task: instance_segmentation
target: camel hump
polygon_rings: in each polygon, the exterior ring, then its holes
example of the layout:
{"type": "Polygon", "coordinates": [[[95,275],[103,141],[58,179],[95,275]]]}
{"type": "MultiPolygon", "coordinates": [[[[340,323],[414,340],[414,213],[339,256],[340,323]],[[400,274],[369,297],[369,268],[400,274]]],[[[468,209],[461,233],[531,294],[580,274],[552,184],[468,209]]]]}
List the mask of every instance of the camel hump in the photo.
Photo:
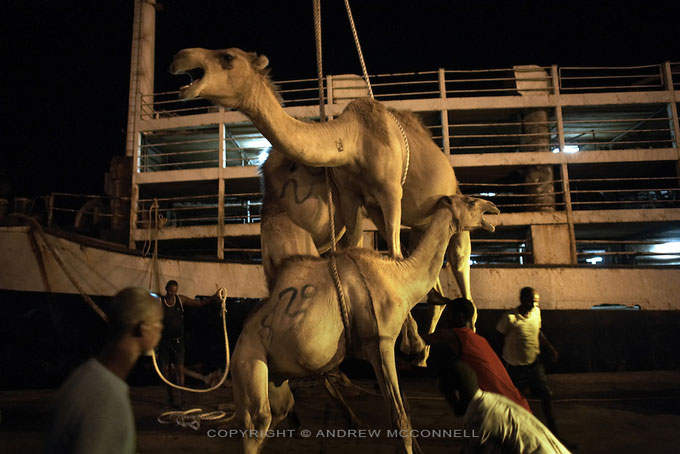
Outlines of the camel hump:
{"type": "Polygon", "coordinates": [[[385,144],[389,144],[389,132],[387,118],[388,109],[380,102],[370,98],[365,97],[356,99],[347,105],[342,115],[350,115],[354,117],[363,129],[370,132],[372,136],[385,144]]]}

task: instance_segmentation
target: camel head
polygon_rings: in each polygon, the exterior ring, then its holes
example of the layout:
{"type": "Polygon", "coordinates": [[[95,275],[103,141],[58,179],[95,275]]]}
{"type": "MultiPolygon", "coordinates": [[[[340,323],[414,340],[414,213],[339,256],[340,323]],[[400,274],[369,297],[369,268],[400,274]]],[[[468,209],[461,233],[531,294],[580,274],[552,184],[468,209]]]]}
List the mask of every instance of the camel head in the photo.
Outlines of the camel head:
{"type": "Polygon", "coordinates": [[[454,195],[440,198],[439,208],[447,208],[451,211],[453,223],[457,231],[473,230],[479,228],[493,232],[496,228],[484,219],[484,214],[497,214],[501,211],[491,202],[483,199],[461,195],[454,195]]]}
{"type": "Polygon", "coordinates": [[[170,72],[176,75],[183,74],[190,75],[191,83],[180,88],[180,97],[184,99],[203,97],[218,105],[230,108],[238,108],[255,80],[261,79],[268,80],[266,68],[269,62],[266,56],[245,52],[237,48],[218,50],[213,50],[198,48],[188,48],[180,51],[176,54],[170,67],[170,72]]]}

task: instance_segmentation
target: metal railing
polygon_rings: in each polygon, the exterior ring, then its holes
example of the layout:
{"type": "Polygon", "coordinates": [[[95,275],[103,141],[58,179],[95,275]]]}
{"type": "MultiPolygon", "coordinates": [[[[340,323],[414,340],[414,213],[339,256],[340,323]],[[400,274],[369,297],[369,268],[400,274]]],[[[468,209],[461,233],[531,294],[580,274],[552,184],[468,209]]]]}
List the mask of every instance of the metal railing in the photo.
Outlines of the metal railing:
{"type": "Polygon", "coordinates": [[[680,207],[680,189],[678,177],[674,176],[652,176],[650,177],[599,178],[570,178],[569,183],[571,187],[571,203],[574,210],[632,209],[675,208],[680,207]]]}
{"type": "Polygon", "coordinates": [[[663,90],[664,86],[663,65],[648,65],[644,66],[612,67],[559,67],[559,73],[560,91],[564,93],[607,92],[663,90]]]}
{"type": "MultiPolygon", "coordinates": [[[[156,228],[156,213],[158,213],[159,227],[164,228],[172,228],[211,225],[216,225],[219,221],[219,203],[217,194],[205,194],[207,195],[184,196],[173,196],[138,199],[137,217],[135,222],[138,229],[145,229],[156,228]]],[[[223,220],[226,224],[235,223],[252,223],[261,221],[262,193],[244,193],[242,194],[229,194],[225,195],[223,220]]]]}
{"type": "Polygon", "coordinates": [[[545,121],[517,121],[517,115],[514,114],[504,121],[473,122],[459,121],[449,126],[449,148],[452,154],[488,153],[501,152],[534,151],[549,151],[559,148],[559,141],[556,133],[557,125],[553,114],[545,121]]]}
{"type": "Polygon", "coordinates": [[[587,263],[595,265],[680,265],[680,243],[670,243],[664,240],[652,240],[648,239],[632,240],[612,240],[600,239],[594,240],[576,239],[578,262],[582,264],[587,263]]]}
{"type": "MultiPolygon", "coordinates": [[[[431,71],[370,75],[371,83],[376,99],[385,101],[395,99],[426,99],[431,98],[509,96],[519,95],[519,89],[525,94],[554,92],[553,80],[557,80],[560,91],[564,93],[595,93],[667,90],[664,81],[664,64],[622,67],[523,67],[476,70],[455,70],[443,69],[431,71]],[[556,68],[556,75],[551,74],[556,68]]],[[[206,100],[178,100],[179,90],[158,93],[142,95],[141,118],[145,120],[157,118],[198,114],[219,111],[206,100]]],[[[276,82],[286,107],[318,104],[318,79],[298,79],[276,82]]],[[[345,94],[365,90],[365,83],[353,75],[329,75],[324,80],[327,103],[342,103],[353,97],[345,94]]],[[[669,63],[673,88],[680,89],[680,62],[669,63]]]]}
{"type": "MultiPolygon", "coordinates": [[[[677,118],[659,94],[626,102],[626,97],[599,105],[590,102],[577,106],[557,102],[544,107],[474,108],[474,116],[463,110],[441,111],[441,125],[436,118],[428,128],[441,149],[456,155],[527,152],[586,152],[600,150],[637,150],[677,148],[677,118]],[[567,147],[560,151],[560,142],[567,147]]],[[[680,186],[676,172],[659,171],[662,160],[641,165],[620,163],[612,164],[606,172],[597,169],[610,164],[575,161],[564,165],[545,154],[538,159],[521,155],[495,167],[496,178],[465,178],[466,171],[457,172],[464,193],[492,200],[504,212],[565,212],[589,210],[617,210],[680,207],[680,186]],[[551,170],[548,177],[535,181],[522,172],[538,167],[551,170]],[[560,171],[569,169],[569,179],[563,182],[560,171]]],[[[532,66],[485,70],[444,70],[371,76],[373,90],[378,100],[418,100],[473,97],[517,97],[535,94],[582,94],[666,91],[680,89],[680,62],[656,65],[623,67],[540,67],[532,66]]],[[[266,146],[252,144],[251,140],[263,138],[251,124],[214,124],[207,127],[143,132],[138,170],[142,172],[213,167],[259,165],[266,146]]],[[[218,220],[218,195],[191,197],[162,199],[170,223],[166,227],[258,222],[260,218],[261,193],[225,195],[223,221],[218,220]]],[[[143,119],[190,115],[221,111],[206,100],[178,100],[176,91],[144,97],[143,119]]],[[[477,263],[530,263],[533,259],[531,244],[522,239],[476,241],[473,260],[477,263]]],[[[341,104],[367,92],[365,82],[356,75],[335,75],[324,78],[328,102],[341,104]]],[[[316,79],[300,79],[277,83],[286,107],[318,104],[318,83],[316,79]]],[[[634,257],[637,264],[656,256],[647,251],[618,250],[606,249],[604,257],[634,257]]],[[[224,254],[257,257],[258,249],[250,247],[226,247],[224,254]]],[[[583,244],[579,243],[578,258],[583,264],[591,255],[583,244]]],[[[142,211],[148,208],[149,198],[139,201],[138,209],[142,211]]],[[[546,96],[542,102],[553,102],[546,96]]]]}

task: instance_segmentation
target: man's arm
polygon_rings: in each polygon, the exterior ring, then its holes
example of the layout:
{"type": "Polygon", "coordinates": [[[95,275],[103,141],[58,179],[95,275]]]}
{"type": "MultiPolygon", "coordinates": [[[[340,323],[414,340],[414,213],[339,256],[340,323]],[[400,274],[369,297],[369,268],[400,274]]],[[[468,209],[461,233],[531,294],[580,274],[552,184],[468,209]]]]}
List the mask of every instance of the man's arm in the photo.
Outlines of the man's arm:
{"type": "Polygon", "coordinates": [[[489,342],[493,349],[500,358],[502,358],[502,354],[503,352],[505,335],[506,335],[510,327],[507,313],[504,313],[502,317],[499,320],[495,328],[495,332],[492,334],[490,336],[489,342]]]}
{"type": "Polygon", "coordinates": [[[422,333],[421,335],[422,339],[429,345],[435,345],[440,344],[447,345],[453,352],[456,358],[460,357],[462,350],[460,340],[453,330],[445,329],[441,329],[430,334],[422,333]]]}
{"type": "Polygon", "coordinates": [[[428,292],[427,299],[427,304],[434,305],[447,305],[450,300],[446,298],[439,294],[436,290],[432,289],[428,292]]]}
{"type": "Polygon", "coordinates": [[[210,297],[201,300],[197,300],[184,295],[179,295],[180,298],[183,305],[195,307],[200,307],[210,303],[215,302],[220,300],[218,293],[216,293],[210,297]]]}
{"type": "Polygon", "coordinates": [[[542,330],[539,330],[539,341],[541,350],[544,351],[548,354],[551,361],[555,362],[559,359],[559,355],[557,351],[544,334],[542,330]]]}

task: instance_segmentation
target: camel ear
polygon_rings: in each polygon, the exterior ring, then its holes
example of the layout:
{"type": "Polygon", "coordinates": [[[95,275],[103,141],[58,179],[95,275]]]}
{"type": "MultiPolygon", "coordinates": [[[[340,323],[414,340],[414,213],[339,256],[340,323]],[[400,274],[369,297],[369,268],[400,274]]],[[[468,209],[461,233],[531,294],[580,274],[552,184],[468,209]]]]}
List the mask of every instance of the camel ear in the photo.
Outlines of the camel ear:
{"type": "Polygon", "coordinates": [[[267,57],[263,55],[261,55],[254,58],[253,63],[253,67],[258,70],[261,71],[265,69],[268,65],[269,61],[267,57]]]}

